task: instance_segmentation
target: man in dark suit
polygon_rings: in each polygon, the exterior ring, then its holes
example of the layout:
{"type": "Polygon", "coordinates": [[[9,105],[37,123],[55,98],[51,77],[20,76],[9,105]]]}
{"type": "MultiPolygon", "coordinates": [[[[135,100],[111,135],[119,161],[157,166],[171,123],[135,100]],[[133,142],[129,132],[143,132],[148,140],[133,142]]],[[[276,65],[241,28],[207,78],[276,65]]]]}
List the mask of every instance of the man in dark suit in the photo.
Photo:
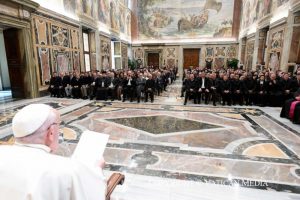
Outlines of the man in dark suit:
{"type": "Polygon", "coordinates": [[[216,73],[212,73],[210,76],[210,82],[209,86],[210,86],[209,90],[212,98],[213,104],[215,107],[216,105],[217,92],[218,88],[218,81],[216,75],[216,73]]]}
{"type": "Polygon", "coordinates": [[[133,100],[135,89],[136,84],[135,79],[134,79],[131,71],[128,71],[127,76],[123,81],[123,102],[125,102],[127,98],[130,99],[130,102],[134,101],[133,100]]]}
{"type": "Polygon", "coordinates": [[[107,76],[106,78],[106,73],[100,73],[95,82],[96,92],[96,100],[107,100],[108,83],[107,76]]]}
{"type": "Polygon", "coordinates": [[[152,75],[150,73],[148,76],[148,80],[146,80],[145,89],[145,102],[149,101],[148,100],[148,95],[150,94],[151,101],[153,104],[154,98],[155,82],[153,79],[152,75]]]}
{"type": "Polygon", "coordinates": [[[197,90],[197,83],[194,77],[194,74],[190,74],[189,78],[186,82],[185,89],[186,87],[186,90],[184,104],[185,105],[187,104],[187,100],[192,96],[193,96],[195,105],[197,103],[196,100],[197,96],[196,98],[197,90]]]}
{"type": "Polygon", "coordinates": [[[228,76],[226,75],[223,76],[223,81],[221,81],[220,86],[220,90],[222,95],[223,103],[223,107],[227,101],[227,105],[231,106],[231,95],[230,97],[232,89],[231,88],[231,83],[228,79],[228,76]]]}
{"type": "Polygon", "coordinates": [[[201,102],[202,97],[205,96],[205,104],[208,104],[209,96],[210,81],[209,80],[206,76],[206,74],[204,71],[199,73],[199,77],[197,81],[197,86],[198,90],[197,95],[197,103],[200,104],[201,102]]]}
{"type": "Polygon", "coordinates": [[[273,73],[270,75],[270,79],[268,83],[268,94],[270,106],[276,107],[277,106],[282,106],[280,105],[282,101],[281,102],[282,88],[280,83],[277,79],[276,81],[276,75],[277,74],[273,73]]]}
{"type": "Polygon", "coordinates": [[[267,80],[266,82],[265,77],[264,75],[260,75],[259,81],[256,84],[255,90],[256,100],[257,100],[256,102],[258,106],[265,106],[266,104],[266,99],[268,87],[267,80]]]}

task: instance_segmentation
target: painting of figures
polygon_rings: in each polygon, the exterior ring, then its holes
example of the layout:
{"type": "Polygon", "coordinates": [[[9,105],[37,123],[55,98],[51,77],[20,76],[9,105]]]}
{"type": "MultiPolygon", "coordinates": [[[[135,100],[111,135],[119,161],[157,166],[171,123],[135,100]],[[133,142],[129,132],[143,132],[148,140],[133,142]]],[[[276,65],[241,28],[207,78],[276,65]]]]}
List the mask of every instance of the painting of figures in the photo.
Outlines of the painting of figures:
{"type": "Polygon", "coordinates": [[[279,7],[288,2],[290,0],[277,0],[277,7],[279,7]]]}
{"type": "Polygon", "coordinates": [[[125,23],[126,17],[126,7],[121,6],[119,7],[120,9],[119,16],[120,32],[125,33],[125,29],[126,21],[125,23]]]}
{"type": "Polygon", "coordinates": [[[119,5],[117,2],[113,1],[111,1],[110,4],[110,16],[111,28],[115,31],[119,32],[120,28],[120,16],[119,18],[120,14],[120,10],[119,5]]]}
{"type": "Polygon", "coordinates": [[[260,15],[262,16],[262,8],[263,6],[261,1],[257,0],[246,0],[244,1],[243,2],[242,20],[242,27],[243,29],[250,26],[252,24],[261,16],[257,16],[260,15]],[[260,11],[257,11],[258,10],[260,11]]]}
{"type": "Polygon", "coordinates": [[[98,8],[99,6],[98,13],[98,17],[99,21],[107,25],[110,25],[110,13],[109,15],[110,4],[109,0],[99,0],[98,3],[98,8]]]}
{"type": "Polygon", "coordinates": [[[76,12],[76,4],[77,0],[63,0],[64,8],[65,11],[69,13],[75,14],[76,12]]]}
{"type": "Polygon", "coordinates": [[[138,15],[139,39],[165,39],[209,37],[232,37],[232,28],[233,10],[234,0],[150,0],[146,1],[142,0],[138,0],[138,15]]]}
{"type": "Polygon", "coordinates": [[[92,16],[94,16],[93,8],[94,6],[94,1],[92,0],[81,0],[82,12],[87,15],[92,16]]]}

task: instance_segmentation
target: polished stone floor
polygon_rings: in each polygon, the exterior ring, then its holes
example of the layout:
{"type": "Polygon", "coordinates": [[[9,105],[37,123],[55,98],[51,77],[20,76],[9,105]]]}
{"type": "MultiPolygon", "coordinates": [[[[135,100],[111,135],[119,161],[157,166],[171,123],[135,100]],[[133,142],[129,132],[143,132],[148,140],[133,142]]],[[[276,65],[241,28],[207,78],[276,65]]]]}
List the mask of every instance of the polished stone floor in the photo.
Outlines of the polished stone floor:
{"type": "Polygon", "coordinates": [[[46,103],[60,110],[62,117],[65,142],[62,146],[59,153],[65,156],[70,155],[75,147],[83,131],[87,129],[108,134],[110,138],[106,148],[104,156],[107,163],[104,173],[109,174],[113,171],[120,171],[126,174],[125,184],[117,189],[113,196],[117,199],[222,199],[300,199],[300,127],[289,122],[279,117],[280,108],[235,107],[189,104],[183,107],[183,99],[179,97],[180,93],[180,83],[174,83],[160,97],[156,97],[154,103],[124,103],[116,101],[112,102],[50,98],[46,97],[30,100],[22,100],[0,104],[0,133],[1,143],[10,143],[14,141],[11,135],[11,120],[17,110],[32,102],[46,103]]]}

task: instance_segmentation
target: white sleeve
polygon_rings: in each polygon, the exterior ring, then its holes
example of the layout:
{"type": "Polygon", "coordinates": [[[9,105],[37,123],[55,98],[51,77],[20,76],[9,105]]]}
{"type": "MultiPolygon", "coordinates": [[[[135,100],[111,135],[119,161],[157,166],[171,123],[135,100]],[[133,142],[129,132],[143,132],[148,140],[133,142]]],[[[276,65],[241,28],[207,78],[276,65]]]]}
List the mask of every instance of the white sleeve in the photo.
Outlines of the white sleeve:
{"type": "Polygon", "coordinates": [[[74,200],[105,200],[107,186],[107,182],[100,167],[90,167],[77,161],[73,161],[72,187],[71,192],[71,199],[74,200]]]}

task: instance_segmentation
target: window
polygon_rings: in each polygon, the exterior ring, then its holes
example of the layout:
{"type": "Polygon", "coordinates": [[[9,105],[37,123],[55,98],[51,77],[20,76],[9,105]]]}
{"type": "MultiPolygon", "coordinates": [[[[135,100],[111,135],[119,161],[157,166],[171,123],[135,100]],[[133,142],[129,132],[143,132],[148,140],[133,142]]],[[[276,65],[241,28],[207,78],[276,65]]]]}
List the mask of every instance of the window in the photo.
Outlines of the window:
{"type": "Polygon", "coordinates": [[[83,37],[84,53],[85,69],[85,71],[90,71],[90,56],[89,41],[89,36],[87,32],[83,32],[83,37]]]}
{"type": "Polygon", "coordinates": [[[122,68],[121,55],[121,42],[117,41],[113,41],[111,42],[112,50],[112,58],[113,56],[112,63],[112,69],[120,69],[122,68]]]}

